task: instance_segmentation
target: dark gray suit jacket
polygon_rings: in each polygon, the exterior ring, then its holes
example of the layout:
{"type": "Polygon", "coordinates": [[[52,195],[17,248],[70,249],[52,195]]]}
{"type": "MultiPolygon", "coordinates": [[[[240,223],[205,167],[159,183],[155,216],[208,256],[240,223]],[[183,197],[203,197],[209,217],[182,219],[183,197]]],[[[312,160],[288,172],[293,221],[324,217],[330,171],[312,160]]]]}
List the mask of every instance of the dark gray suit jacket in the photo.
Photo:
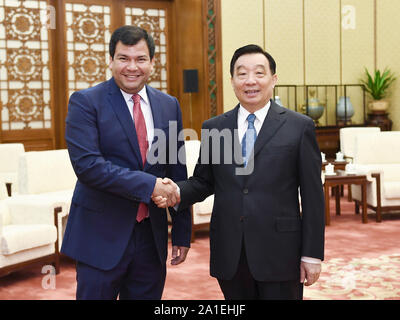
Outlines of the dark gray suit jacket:
{"type": "Polygon", "coordinates": [[[179,182],[181,197],[180,210],[204,199],[211,194],[215,194],[210,229],[210,273],[216,278],[228,280],[234,276],[238,264],[243,240],[250,270],[254,278],[259,281],[283,281],[299,279],[301,255],[323,259],[324,255],[324,199],[321,178],[321,158],[315,135],[315,127],[313,121],[308,117],[279,106],[273,100],[255,144],[254,151],[254,171],[248,175],[237,175],[237,169],[243,169],[242,161],[229,162],[223,149],[241,150],[237,132],[237,120],[239,105],[232,110],[204,122],[201,128],[223,130],[231,132],[233,139],[221,139],[219,165],[217,160],[218,153],[215,149],[206,156],[207,149],[212,150],[212,139],[202,139],[199,161],[190,180],[179,182]],[[299,202],[299,187],[300,189],[302,211],[299,202]]]}

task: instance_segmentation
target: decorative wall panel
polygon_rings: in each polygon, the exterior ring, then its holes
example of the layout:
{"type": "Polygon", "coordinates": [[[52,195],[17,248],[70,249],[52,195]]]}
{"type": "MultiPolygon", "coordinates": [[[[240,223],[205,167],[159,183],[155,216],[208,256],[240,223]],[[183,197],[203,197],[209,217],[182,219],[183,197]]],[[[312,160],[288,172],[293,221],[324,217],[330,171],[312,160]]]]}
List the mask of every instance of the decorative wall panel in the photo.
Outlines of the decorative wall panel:
{"type": "Polygon", "coordinates": [[[50,79],[48,33],[46,26],[47,12],[47,1],[22,1],[0,0],[0,89],[1,131],[29,129],[44,129],[52,127],[52,106],[50,91],[50,79]]]}
{"type": "Polygon", "coordinates": [[[168,92],[168,54],[167,39],[168,35],[167,28],[167,10],[164,8],[145,8],[137,6],[135,7],[125,7],[125,23],[128,25],[136,25],[146,30],[154,39],[156,48],[155,51],[155,63],[153,71],[149,80],[149,84],[153,87],[162,91],[168,92]]]}
{"type": "Polygon", "coordinates": [[[210,116],[217,116],[217,99],[218,91],[217,84],[218,86],[217,75],[217,43],[216,39],[217,19],[216,5],[215,0],[207,0],[207,28],[208,42],[207,46],[208,64],[208,90],[210,109],[210,116]]]}
{"type": "Polygon", "coordinates": [[[256,44],[262,47],[264,42],[265,37],[263,27],[263,1],[246,1],[244,6],[244,1],[240,0],[221,0],[221,8],[220,12],[221,16],[222,54],[223,93],[223,103],[224,111],[232,110],[237,105],[238,101],[232,89],[230,73],[230,61],[235,50],[240,47],[249,44],[256,44]]]}
{"type": "Polygon", "coordinates": [[[68,83],[69,95],[78,90],[84,89],[93,86],[110,78],[111,72],[108,67],[109,59],[109,54],[108,45],[110,37],[110,7],[99,5],[89,5],[78,3],[65,3],[65,9],[66,33],[67,51],[68,73],[68,83]]]}

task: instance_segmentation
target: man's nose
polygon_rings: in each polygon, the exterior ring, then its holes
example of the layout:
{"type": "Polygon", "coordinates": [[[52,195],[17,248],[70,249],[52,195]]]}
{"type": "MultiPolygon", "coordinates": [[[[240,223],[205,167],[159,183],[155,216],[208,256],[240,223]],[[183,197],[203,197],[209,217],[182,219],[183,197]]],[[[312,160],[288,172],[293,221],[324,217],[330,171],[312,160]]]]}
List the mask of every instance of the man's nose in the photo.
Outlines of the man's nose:
{"type": "Polygon", "coordinates": [[[127,69],[131,70],[135,70],[137,69],[137,65],[134,59],[133,59],[129,61],[127,65],[127,69]]]}
{"type": "Polygon", "coordinates": [[[255,75],[249,74],[247,78],[246,79],[245,83],[249,85],[250,84],[254,84],[256,83],[256,79],[255,75]]]}

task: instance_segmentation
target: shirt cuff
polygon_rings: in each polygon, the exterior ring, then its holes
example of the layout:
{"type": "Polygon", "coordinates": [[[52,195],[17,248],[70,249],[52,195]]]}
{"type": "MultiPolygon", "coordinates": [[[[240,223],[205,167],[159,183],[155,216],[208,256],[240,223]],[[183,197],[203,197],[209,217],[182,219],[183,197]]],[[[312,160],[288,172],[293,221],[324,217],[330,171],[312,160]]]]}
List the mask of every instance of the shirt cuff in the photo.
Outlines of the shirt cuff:
{"type": "Polygon", "coordinates": [[[309,257],[302,256],[304,257],[301,257],[301,261],[303,262],[315,264],[321,264],[321,259],[309,257]]]}

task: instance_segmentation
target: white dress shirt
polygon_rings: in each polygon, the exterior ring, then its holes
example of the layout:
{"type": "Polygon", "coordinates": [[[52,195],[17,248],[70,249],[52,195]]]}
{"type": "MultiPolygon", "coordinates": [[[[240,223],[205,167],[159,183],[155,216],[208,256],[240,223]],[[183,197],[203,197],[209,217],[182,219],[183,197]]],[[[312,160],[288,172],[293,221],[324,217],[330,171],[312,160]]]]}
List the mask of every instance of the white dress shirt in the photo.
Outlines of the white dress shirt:
{"type": "MultiPolygon", "coordinates": [[[[150,102],[148,98],[145,85],[142,90],[138,92],[140,99],[140,103],[142,112],[145,120],[147,135],[148,144],[148,148],[147,152],[148,152],[152,144],[154,137],[154,125],[150,102]]],[[[133,110],[134,102],[132,98],[133,94],[127,93],[120,89],[123,96],[125,100],[133,121],[133,110]]]]}
{"type": "MultiPolygon", "coordinates": [[[[247,118],[250,113],[250,112],[245,109],[242,105],[240,105],[238,113],[238,117],[237,121],[238,125],[238,135],[240,143],[241,143],[244,135],[248,127],[248,123],[247,118]]],[[[253,113],[256,117],[256,118],[254,122],[254,126],[258,135],[260,131],[265,118],[269,110],[270,106],[270,101],[268,101],[268,103],[262,108],[253,113]]]]}

